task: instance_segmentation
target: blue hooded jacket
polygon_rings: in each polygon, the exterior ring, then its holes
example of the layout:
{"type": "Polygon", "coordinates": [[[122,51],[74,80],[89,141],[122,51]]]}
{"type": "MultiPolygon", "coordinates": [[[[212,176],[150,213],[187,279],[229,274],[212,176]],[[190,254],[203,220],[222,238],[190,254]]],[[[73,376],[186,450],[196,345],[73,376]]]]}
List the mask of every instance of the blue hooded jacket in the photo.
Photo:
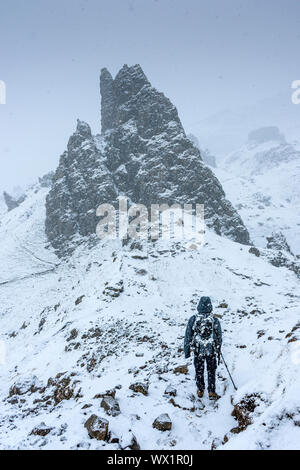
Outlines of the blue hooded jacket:
{"type": "MultiPolygon", "coordinates": [[[[196,319],[196,315],[193,315],[189,320],[186,330],[184,342],[184,352],[186,358],[190,357],[190,352],[191,344],[193,337],[194,331],[193,327],[196,319]]],[[[200,299],[199,303],[197,307],[198,315],[205,317],[206,316],[210,315],[213,309],[210,297],[203,296],[200,299]]],[[[222,332],[220,323],[218,319],[214,316],[213,333],[214,341],[217,348],[221,348],[222,342],[222,332]]]]}

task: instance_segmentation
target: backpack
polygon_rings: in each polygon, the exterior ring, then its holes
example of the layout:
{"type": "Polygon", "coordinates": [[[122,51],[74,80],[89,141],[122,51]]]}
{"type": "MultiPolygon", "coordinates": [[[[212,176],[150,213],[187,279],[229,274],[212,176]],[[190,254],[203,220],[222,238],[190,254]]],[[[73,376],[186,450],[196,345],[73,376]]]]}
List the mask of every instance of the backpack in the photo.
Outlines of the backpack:
{"type": "Polygon", "coordinates": [[[203,355],[209,355],[213,354],[214,344],[215,343],[214,338],[214,319],[212,315],[202,316],[196,317],[193,329],[194,331],[192,343],[196,353],[203,355]]]}

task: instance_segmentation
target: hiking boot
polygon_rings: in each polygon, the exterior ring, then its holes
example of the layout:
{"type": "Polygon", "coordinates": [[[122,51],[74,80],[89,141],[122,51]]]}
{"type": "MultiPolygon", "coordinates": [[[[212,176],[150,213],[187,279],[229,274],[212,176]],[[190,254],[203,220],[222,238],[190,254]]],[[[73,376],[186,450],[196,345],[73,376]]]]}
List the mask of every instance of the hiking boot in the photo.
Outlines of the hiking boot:
{"type": "Polygon", "coordinates": [[[217,400],[221,398],[220,395],[219,395],[215,392],[209,392],[209,399],[212,400],[217,400]]]}
{"type": "Polygon", "coordinates": [[[197,394],[199,398],[203,398],[204,392],[204,390],[199,390],[198,389],[197,394]]]}

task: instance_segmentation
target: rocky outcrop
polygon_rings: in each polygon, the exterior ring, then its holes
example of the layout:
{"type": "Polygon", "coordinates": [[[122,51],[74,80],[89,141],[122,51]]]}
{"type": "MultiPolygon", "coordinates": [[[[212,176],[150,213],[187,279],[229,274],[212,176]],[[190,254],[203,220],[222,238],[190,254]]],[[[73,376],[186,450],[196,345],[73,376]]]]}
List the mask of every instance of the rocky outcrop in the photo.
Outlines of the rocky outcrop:
{"type": "Polygon", "coordinates": [[[282,250],[290,254],[292,254],[291,249],[285,237],[282,232],[273,232],[271,236],[267,238],[267,247],[268,249],[277,250],[281,251],[282,250]]]}
{"type": "Polygon", "coordinates": [[[97,220],[95,211],[99,204],[104,203],[116,204],[117,195],[125,195],[133,203],[140,203],[149,208],[151,204],[204,204],[206,224],[220,234],[242,243],[249,244],[249,235],[240,217],[226,197],[220,183],[209,168],[203,163],[199,150],[186,136],[175,107],[164,95],[153,88],[139,65],[129,67],[125,65],[113,80],[107,69],[102,69],[100,81],[101,101],[102,136],[93,137],[90,128],[86,123],[78,121],[76,132],[70,138],[66,152],[61,156],[59,166],[54,176],[52,187],[47,199],[46,233],[52,244],[59,254],[65,254],[73,249],[81,238],[95,235],[97,220]]]}
{"type": "Polygon", "coordinates": [[[65,254],[71,251],[77,245],[79,237],[84,237],[94,234],[97,224],[96,209],[101,202],[108,201],[115,204],[117,195],[112,178],[104,163],[103,158],[96,144],[96,140],[92,135],[88,124],[78,120],[75,133],[70,137],[67,148],[60,158],[60,162],[53,178],[53,184],[46,201],[46,233],[54,248],[61,254],[65,254]]]}
{"type": "Polygon", "coordinates": [[[254,130],[248,134],[248,141],[251,142],[255,142],[253,143],[259,144],[272,141],[275,142],[285,142],[285,138],[284,136],[279,130],[276,126],[266,126],[268,127],[264,127],[254,130]]]}
{"type": "Polygon", "coordinates": [[[133,390],[136,393],[140,393],[146,396],[148,393],[149,385],[146,383],[136,382],[138,383],[131,384],[129,387],[129,389],[133,390]]]}
{"type": "Polygon", "coordinates": [[[39,177],[38,181],[41,187],[43,188],[47,188],[51,187],[53,180],[54,176],[54,172],[50,172],[41,177],[39,177]]]}
{"type": "Polygon", "coordinates": [[[37,426],[31,431],[31,435],[40,436],[44,437],[48,435],[53,429],[53,428],[48,426],[43,422],[37,426]]]}
{"type": "Polygon", "coordinates": [[[300,278],[300,265],[298,257],[293,254],[289,245],[285,237],[282,232],[273,232],[271,236],[267,238],[267,250],[264,250],[263,253],[264,257],[274,266],[279,267],[285,267],[290,270],[294,272],[300,278]]]}
{"type": "Polygon", "coordinates": [[[118,401],[113,397],[111,396],[106,396],[105,398],[104,396],[101,402],[101,407],[105,410],[107,414],[112,416],[116,416],[120,414],[120,409],[118,401]]]}
{"type": "Polygon", "coordinates": [[[173,396],[174,398],[177,394],[177,392],[176,388],[171,385],[169,385],[166,389],[164,393],[164,394],[168,396],[173,396]]]}
{"type": "Polygon", "coordinates": [[[170,418],[168,414],[164,413],[166,414],[162,414],[155,419],[152,425],[152,427],[161,431],[167,431],[172,429],[172,423],[170,418]]]}
{"type": "Polygon", "coordinates": [[[108,433],[109,422],[105,419],[93,414],[90,417],[85,423],[85,425],[84,425],[88,432],[89,436],[93,439],[102,440],[102,441],[107,439],[108,433]]]}
{"type": "Polygon", "coordinates": [[[3,195],[3,197],[7,207],[7,210],[10,211],[16,208],[17,207],[25,200],[26,196],[24,195],[21,196],[17,198],[15,198],[10,195],[6,192],[4,190],[3,195]]]}

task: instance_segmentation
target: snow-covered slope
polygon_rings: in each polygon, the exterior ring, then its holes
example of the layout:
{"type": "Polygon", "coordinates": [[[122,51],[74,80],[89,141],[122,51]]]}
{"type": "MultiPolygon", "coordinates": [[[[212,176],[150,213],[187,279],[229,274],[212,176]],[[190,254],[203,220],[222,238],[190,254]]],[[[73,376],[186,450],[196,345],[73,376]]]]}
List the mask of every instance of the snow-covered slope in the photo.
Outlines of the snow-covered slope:
{"type": "MultiPolygon", "coordinates": [[[[0,196],[0,215],[1,219],[3,214],[4,215],[7,211],[7,208],[3,197],[1,193],[0,196]]],[[[0,223],[1,225],[1,221],[0,219],[0,223]]]]}
{"type": "Polygon", "coordinates": [[[229,167],[234,174],[244,177],[250,177],[263,174],[286,163],[300,161],[300,152],[295,149],[291,144],[285,143],[279,143],[275,141],[270,141],[261,143],[249,142],[239,150],[232,153],[226,158],[223,164],[224,167],[229,167]]]}
{"type": "Polygon", "coordinates": [[[231,154],[221,163],[220,167],[214,170],[226,193],[241,215],[250,233],[252,241],[263,248],[266,244],[266,237],[279,231],[283,233],[295,254],[300,254],[299,234],[300,220],[300,153],[296,146],[289,144],[270,141],[258,144],[250,142],[231,154]]]}
{"type": "Polygon", "coordinates": [[[27,190],[25,201],[18,207],[3,215],[0,233],[0,256],[1,262],[0,283],[24,277],[31,274],[35,271],[40,272],[46,271],[53,268],[57,262],[57,259],[53,252],[48,246],[49,244],[46,239],[44,226],[45,222],[45,199],[48,189],[36,185],[27,190]]]}
{"type": "Polygon", "coordinates": [[[47,246],[43,230],[45,189],[41,189],[4,217],[0,228],[2,281],[13,281],[0,285],[0,336],[2,352],[5,344],[6,359],[0,367],[0,448],[117,449],[132,445],[133,434],[141,449],[299,448],[300,437],[299,356],[295,348],[299,347],[299,281],[293,273],[283,268],[277,268],[248,252],[249,248],[207,232],[205,246],[199,251],[185,251],[180,244],[170,246],[165,242],[141,246],[139,250],[120,246],[118,241],[97,245],[93,249],[82,246],[69,259],[55,266],[57,260],[47,246]],[[194,372],[191,359],[185,361],[182,350],[185,326],[201,295],[211,295],[216,314],[221,315],[224,338],[223,353],[239,389],[234,392],[223,364],[218,369],[217,391],[223,396],[216,407],[204,398],[205,408],[201,408],[195,397],[194,372]],[[90,438],[84,425],[92,413],[109,421],[110,440],[102,442],[90,438]],[[108,417],[98,396],[113,388],[122,413],[108,417]],[[153,428],[151,423],[162,413],[168,413],[172,423],[172,430],[163,432],[153,428]],[[148,395],[135,392],[128,387],[137,381],[149,384],[148,395]],[[171,397],[164,394],[169,384],[176,388],[178,395],[171,397]],[[175,367],[188,364],[187,374],[174,372],[175,367]],[[232,415],[233,409],[240,420],[240,425],[232,415]]]}

